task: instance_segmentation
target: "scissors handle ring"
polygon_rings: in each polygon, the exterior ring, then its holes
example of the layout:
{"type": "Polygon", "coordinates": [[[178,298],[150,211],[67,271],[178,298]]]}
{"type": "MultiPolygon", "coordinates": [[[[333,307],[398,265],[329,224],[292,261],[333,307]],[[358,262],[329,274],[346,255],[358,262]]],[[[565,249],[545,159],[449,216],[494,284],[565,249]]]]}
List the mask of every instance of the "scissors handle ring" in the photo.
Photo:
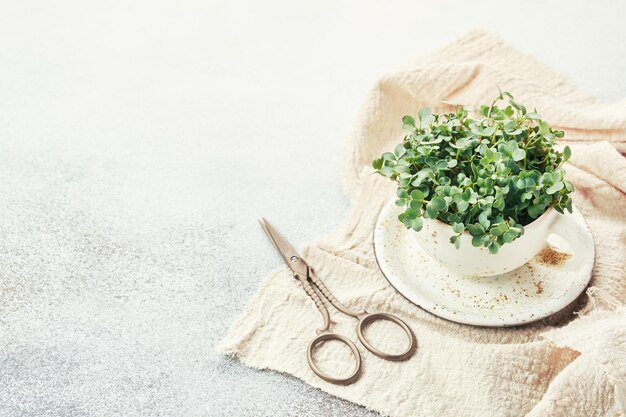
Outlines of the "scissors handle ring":
{"type": "Polygon", "coordinates": [[[337,333],[323,332],[313,339],[310,343],[307,349],[307,358],[309,365],[315,374],[324,380],[331,383],[345,385],[351,384],[359,378],[361,370],[361,356],[355,344],[347,338],[337,333]],[[335,340],[344,344],[350,348],[355,359],[355,368],[349,376],[341,378],[333,377],[323,372],[316,364],[313,357],[313,351],[316,346],[330,340],[335,340]]]}
{"type": "Polygon", "coordinates": [[[365,347],[367,350],[383,359],[394,361],[402,361],[407,359],[413,355],[416,347],[416,339],[413,333],[406,323],[397,317],[386,313],[367,313],[360,316],[358,325],[357,326],[357,335],[360,341],[365,347]],[[365,327],[371,323],[379,320],[385,320],[390,321],[398,325],[405,333],[409,341],[409,346],[403,353],[397,354],[391,354],[383,352],[377,349],[368,342],[364,334],[365,327]]]}

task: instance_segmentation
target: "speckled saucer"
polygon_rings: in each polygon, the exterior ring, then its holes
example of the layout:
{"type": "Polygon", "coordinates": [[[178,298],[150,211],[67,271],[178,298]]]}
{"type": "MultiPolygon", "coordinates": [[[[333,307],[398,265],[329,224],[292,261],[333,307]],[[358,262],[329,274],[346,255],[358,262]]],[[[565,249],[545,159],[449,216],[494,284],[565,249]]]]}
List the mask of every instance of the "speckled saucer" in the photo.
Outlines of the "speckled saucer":
{"type": "Polygon", "coordinates": [[[476,277],[454,274],[425,253],[411,234],[416,232],[407,229],[396,219],[400,209],[391,201],[380,212],[374,232],[374,250],[379,267],[392,286],[408,300],[430,313],[455,322],[480,326],[499,327],[520,325],[542,319],[559,311],[573,302],[586,288],[591,278],[595,259],[595,249],[593,239],[582,215],[576,208],[571,216],[584,227],[586,234],[583,239],[586,250],[581,256],[572,256],[554,250],[548,246],[530,262],[511,272],[491,277],[476,277]]]}

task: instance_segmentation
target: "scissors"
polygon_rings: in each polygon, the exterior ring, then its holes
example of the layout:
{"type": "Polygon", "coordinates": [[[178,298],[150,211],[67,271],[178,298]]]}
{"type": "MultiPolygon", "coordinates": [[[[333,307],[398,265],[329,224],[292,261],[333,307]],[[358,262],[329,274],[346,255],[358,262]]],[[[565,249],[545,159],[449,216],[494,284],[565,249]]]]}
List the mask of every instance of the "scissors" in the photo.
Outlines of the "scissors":
{"type": "Polygon", "coordinates": [[[299,280],[303,288],[313,301],[322,315],[324,322],[323,326],[317,329],[317,335],[309,344],[306,352],[308,363],[315,374],[324,380],[335,384],[348,385],[358,380],[361,372],[361,357],[358,349],[351,340],[340,334],[330,331],[330,320],[328,311],[321,297],[322,297],[340,312],[358,319],[356,330],[358,338],[365,348],[378,357],[393,361],[402,361],[411,357],[415,351],[416,339],[410,328],[400,319],[393,315],[385,313],[369,313],[365,311],[353,311],[339,302],[300,256],[266,219],[260,218],[259,223],[285,262],[291,270],[295,279],[299,280]],[[346,345],[351,351],[355,359],[355,368],[348,377],[333,377],[323,372],[314,361],[313,352],[316,346],[331,340],[336,340],[346,345]],[[402,329],[408,338],[409,346],[402,354],[389,354],[379,350],[369,343],[364,334],[365,327],[375,321],[386,320],[394,323],[402,329]]]}

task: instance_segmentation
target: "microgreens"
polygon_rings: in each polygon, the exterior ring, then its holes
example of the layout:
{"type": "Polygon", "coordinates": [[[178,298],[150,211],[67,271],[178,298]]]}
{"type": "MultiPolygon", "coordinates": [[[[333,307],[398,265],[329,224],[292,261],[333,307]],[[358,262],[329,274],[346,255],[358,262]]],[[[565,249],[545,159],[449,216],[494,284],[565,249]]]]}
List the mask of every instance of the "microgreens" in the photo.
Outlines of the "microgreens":
{"type": "Polygon", "coordinates": [[[420,109],[416,118],[408,115],[402,118],[403,129],[406,134],[402,142],[396,146],[393,152],[386,152],[372,163],[377,173],[398,182],[396,205],[405,208],[398,218],[406,227],[418,231],[422,230],[423,218],[440,220],[451,225],[454,234],[449,241],[459,248],[461,234],[466,230],[472,235],[472,246],[488,248],[495,255],[502,245],[513,241],[524,233],[524,227],[552,207],[562,214],[565,209],[572,211],[571,193],[574,186],[564,178],[563,163],[571,157],[571,151],[567,145],[561,153],[554,148],[555,140],[564,136],[564,131],[555,130],[535,112],[529,112],[507,92],[501,92],[490,105],[482,105],[477,109],[478,119],[470,118],[467,107],[459,107],[447,114],[434,114],[427,108],[420,109]],[[505,108],[497,106],[505,97],[509,100],[505,108]]]}

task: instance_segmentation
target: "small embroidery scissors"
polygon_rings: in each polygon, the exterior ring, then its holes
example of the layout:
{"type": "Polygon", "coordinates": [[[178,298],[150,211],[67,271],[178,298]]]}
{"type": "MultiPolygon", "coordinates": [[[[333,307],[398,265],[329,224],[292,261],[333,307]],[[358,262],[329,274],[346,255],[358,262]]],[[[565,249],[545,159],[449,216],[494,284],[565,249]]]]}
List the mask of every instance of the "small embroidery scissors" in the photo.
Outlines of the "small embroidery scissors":
{"type": "Polygon", "coordinates": [[[340,334],[330,331],[330,320],[328,311],[321,297],[325,298],[334,308],[343,313],[359,320],[356,329],[358,338],[365,348],[375,355],[387,360],[396,361],[402,361],[411,357],[415,350],[416,340],[412,331],[402,320],[393,315],[385,313],[369,313],[365,311],[352,311],[338,301],[298,254],[270,223],[263,218],[258,221],[270,240],[292,271],[295,278],[299,280],[304,290],[312,299],[322,315],[324,322],[323,326],[317,329],[317,335],[309,344],[307,350],[307,360],[314,373],[321,378],[331,383],[346,385],[353,383],[359,378],[361,370],[361,356],[356,346],[351,340],[340,334]],[[318,367],[313,358],[313,351],[316,346],[330,340],[336,340],[348,346],[352,352],[356,362],[355,368],[348,377],[334,377],[325,373],[318,367]],[[377,349],[368,342],[364,334],[365,327],[373,322],[380,320],[384,320],[392,322],[399,326],[405,333],[409,341],[409,346],[402,354],[388,354],[377,349]]]}

